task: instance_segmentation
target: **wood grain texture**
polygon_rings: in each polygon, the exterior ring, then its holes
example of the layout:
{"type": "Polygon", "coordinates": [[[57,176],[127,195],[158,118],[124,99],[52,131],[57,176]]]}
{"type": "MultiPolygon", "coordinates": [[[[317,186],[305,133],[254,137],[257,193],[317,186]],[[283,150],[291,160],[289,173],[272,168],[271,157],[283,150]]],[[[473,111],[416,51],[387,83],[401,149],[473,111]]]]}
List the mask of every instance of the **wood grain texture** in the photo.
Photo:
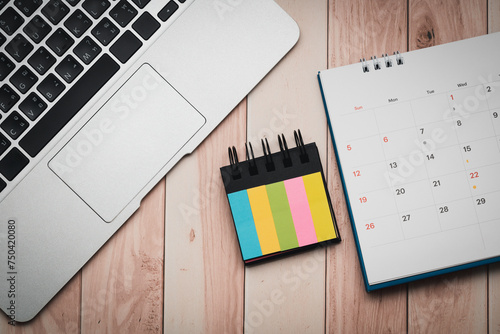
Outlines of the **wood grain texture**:
{"type": "Polygon", "coordinates": [[[489,33],[498,32],[500,31],[500,0],[488,0],[488,31],[489,33]]]}
{"type": "Polygon", "coordinates": [[[409,49],[413,50],[473,37],[487,33],[487,4],[486,0],[441,1],[437,0],[430,1],[424,0],[410,0],[409,13],[409,49]]]}
{"type": "Polygon", "coordinates": [[[234,333],[241,332],[243,328],[243,289],[244,271],[233,224],[219,169],[222,165],[228,165],[227,146],[237,145],[240,152],[246,136],[246,100],[244,100],[196,150],[193,154],[183,159],[167,176],[167,196],[165,242],[165,292],[164,333],[234,333]]]}
{"type": "MultiPolygon", "coordinates": [[[[475,269],[437,277],[414,283],[409,285],[408,306],[408,325],[409,333],[440,333],[444,331],[458,333],[479,333],[487,331],[487,275],[485,266],[475,269]]],[[[425,1],[415,0],[410,2],[409,13],[409,29],[410,37],[409,44],[411,50],[430,46],[485,34],[487,30],[486,10],[487,6],[487,1],[425,1]]]]}
{"type": "MultiPolygon", "coordinates": [[[[293,130],[300,128],[306,143],[314,141],[318,147],[323,164],[326,162],[326,143],[327,133],[326,120],[316,77],[317,71],[326,67],[326,56],[327,0],[308,1],[306,11],[302,0],[278,0],[278,4],[295,19],[301,30],[299,41],[293,49],[249,95],[248,112],[248,139],[257,148],[255,153],[257,157],[263,154],[260,148],[260,138],[267,137],[273,153],[279,149],[276,135],[283,133],[290,147],[294,147],[293,130]]],[[[324,333],[325,277],[325,249],[317,249],[267,263],[260,264],[246,268],[245,285],[245,333],[324,333]]]]}
{"type": "Polygon", "coordinates": [[[364,1],[360,0],[355,1],[329,0],[329,27],[328,36],[329,58],[328,67],[336,67],[351,64],[357,62],[362,58],[379,57],[383,53],[389,53],[406,50],[407,22],[406,14],[407,8],[405,0],[394,0],[388,1],[376,0],[364,1]]]}
{"type": "MultiPolygon", "coordinates": [[[[500,263],[489,266],[488,275],[488,317],[489,333],[500,333],[500,263]]],[[[500,32],[500,0],[488,0],[488,33],[500,32]]]]}
{"type": "MultiPolygon", "coordinates": [[[[342,239],[341,245],[328,249],[327,282],[327,332],[366,333],[400,333],[406,331],[406,287],[402,286],[369,293],[365,290],[360,266],[338,169],[332,144],[329,139],[328,154],[328,184],[342,239]]],[[[335,1],[331,0],[329,7],[329,67],[335,67],[358,62],[360,58],[406,49],[406,1],[335,1]]]]}
{"type": "Polygon", "coordinates": [[[143,200],[140,208],[85,266],[82,273],[82,307],[81,314],[82,318],[81,333],[104,333],[121,332],[162,333],[163,285],[163,265],[164,205],[165,183],[163,179],[143,200]]]}
{"type": "Polygon", "coordinates": [[[411,283],[409,288],[408,309],[408,323],[409,333],[487,333],[487,298],[486,267],[479,268],[455,273],[411,283]]]}
{"type": "Polygon", "coordinates": [[[500,264],[499,263],[489,266],[488,274],[489,272],[488,281],[488,317],[489,333],[500,333],[500,264]]]}

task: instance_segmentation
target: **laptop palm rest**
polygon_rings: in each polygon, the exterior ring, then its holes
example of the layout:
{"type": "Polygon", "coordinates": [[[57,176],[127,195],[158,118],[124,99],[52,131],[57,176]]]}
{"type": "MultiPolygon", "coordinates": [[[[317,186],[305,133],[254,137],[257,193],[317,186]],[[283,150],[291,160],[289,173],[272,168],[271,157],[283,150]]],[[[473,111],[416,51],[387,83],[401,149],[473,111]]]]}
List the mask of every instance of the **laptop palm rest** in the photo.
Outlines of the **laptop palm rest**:
{"type": "Polygon", "coordinates": [[[205,118],[190,104],[164,79],[149,64],[143,64],[129,79],[53,158],[49,163],[50,169],[64,182],[106,222],[111,222],[138,194],[141,190],[168,162],[206,122],[205,118]]]}

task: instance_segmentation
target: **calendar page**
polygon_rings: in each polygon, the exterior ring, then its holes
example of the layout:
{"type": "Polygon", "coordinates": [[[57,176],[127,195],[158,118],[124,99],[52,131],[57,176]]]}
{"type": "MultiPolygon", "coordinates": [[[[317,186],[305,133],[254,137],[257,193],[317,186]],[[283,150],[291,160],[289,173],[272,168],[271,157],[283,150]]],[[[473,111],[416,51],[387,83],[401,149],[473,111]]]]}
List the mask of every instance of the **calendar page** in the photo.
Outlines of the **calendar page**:
{"type": "Polygon", "coordinates": [[[322,71],[318,74],[356,240],[368,290],[375,285],[398,280],[407,281],[441,272],[499,260],[500,252],[500,32],[431,48],[362,61],[357,64],[322,71]]]}

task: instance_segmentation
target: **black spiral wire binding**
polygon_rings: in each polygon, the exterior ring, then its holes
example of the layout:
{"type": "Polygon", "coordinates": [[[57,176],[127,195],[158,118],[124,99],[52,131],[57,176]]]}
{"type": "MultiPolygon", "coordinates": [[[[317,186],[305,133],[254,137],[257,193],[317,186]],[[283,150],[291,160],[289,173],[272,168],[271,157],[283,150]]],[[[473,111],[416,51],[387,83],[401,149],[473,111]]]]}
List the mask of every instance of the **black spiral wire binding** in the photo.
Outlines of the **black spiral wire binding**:
{"type": "Polygon", "coordinates": [[[278,136],[278,140],[281,152],[282,152],[283,158],[283,163],[285,167],[291,167],[292,165],[291,157],[290,154],[286,140],[283,134],[281,134],[281,138],[279,134],[278,136]]]}
{"type": "Polygon", "coordinates": [[[246,158],[248,162],[249,166],[249,171],[250,175],[254,175],[258,174],[258,171],[254,155],[253,148],[250,142],[248,142],[248,146],[246,142],[245,144],[246,152],[246,158]],[[250,150],[247,148],[250,147],[250,150]]]}
{"type": "Polygon", "coordinates": [[[236,149],[233,145],[233,147],[228,147],[228,152],[231,169],[233,179],[236,179],[241,178],[241,173],[236,149]]]}
{"type": "Polygon", "coordinates": [[[376,56],[372,56],[371,59],[374,65],[374,69],[376,70],[380,70],[381,68],[380,63],[376,56]]]}
{"type": "Polygon", "coordinates": [[[369,65],[367,63],[365,58],[361,58],[363,59],[360,59],[361,65],[362,63],[362,68],[364,73],[369,72],[369,65]]]}
{"type": "Polygon", "coordinates": [[[275,166],[273,161],[269,145],[267,138],[265,138],[265,142],[264,144],[264,139],[261,139],[262,147],[263,149],[266,162],[265,164],[267,172],[273,171],[275,170],[275,166]]]}
{"type": "Polygon", "coordinates": [[[387,53],[386,53],[381,56],[384,58],[385,66],[388,67],[392,67],[392,61],[389,57],[387,53]]]}
{"type": "Polygon", "coordinates": [[[394,52],[395,57],[396,55],[396,64],[399,65],[403,65],[404,63],[403,58],[399,52],[400,51],[396,51],[397,52],[394,52]]]}
{"type": "Polygon", "coordinates": [[[300,130],[300,129],[294,131],[294,136],[296,144],[300,151],[300,159],[302,163],[304,163],[309,162],[309,158],[306,151],[302,136],[300,130]]]}
{"type": "MultiPolygon", "coordinates": [[[[389,68],[393,66],[393,60],[389,57],[387,53],[381,55],[381,58],[385,59],[382,63],[376,56],[371,56],[370,60],[373,64],[374,70],[378,70],[382,69],[382,66],[384,63],[386,68],[389,68]]],[[[370,66],[368,62],[365,58],[361,58],[360,61],[362,67],[363,73],[369,72],[370,70],[370,66]]],[[[394,51],[395,61],[397,65],[403,65],[404,63],[404,59],[401,54],[397,50],[395,53],[394,51]]]]}

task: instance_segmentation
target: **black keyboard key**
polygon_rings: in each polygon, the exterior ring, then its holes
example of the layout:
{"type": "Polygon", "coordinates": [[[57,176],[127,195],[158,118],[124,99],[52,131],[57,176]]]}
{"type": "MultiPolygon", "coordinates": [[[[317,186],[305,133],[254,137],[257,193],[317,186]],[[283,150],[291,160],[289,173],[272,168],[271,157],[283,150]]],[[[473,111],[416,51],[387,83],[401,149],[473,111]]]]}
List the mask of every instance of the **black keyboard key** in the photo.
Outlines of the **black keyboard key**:
{"type": "Polygon", "coordinates": [[[101,48],[98,44],[89,37],[86,37],[75,47],[74,52],[85,64],[89,64],[98,56],[102,49],[101,48]]]}
{"type": "Polygon", "coordinates": [[[106,10],[110,5],[109,1],[105,0],[85,0],[82,5],[82,6],[92,17],[96,19],[100,17],[106,10]]]}
{"type": "Polygon", "coordinates": [[[62,56],[73,44],[75,42],[68,33],[61,28],[58,28],[47,40],[47,44],[58,56],[62,56]]]}
{"type": "Polygon", "coordinates": [[[168,2],[158,14],[158,17],[164,22],[168,20],[179,7],[173,0],[172,0],[168,2]]]}
{"type": "Polygon", "coordinates": [[[15,65],[4,53],[0,52],[0,81],[2,81],[12,72],[15,67],[15,65]]]}
{"type": "Polygon", "coordinates": [[[0,160],[0,172],[7,180],[12,181],[22,170],[29,162],[28,158],[25,157],[18,148],[14,148],[6,154],[4,158],[0,160]]]}
{"type": "Polygon", "coordinates": [[[39,43],[49,34],[52,29],[50,25],[41,17],[39,15],[35,15],[22,30],[36,43],[39,43]]]}
{"type": "Polygon", "coordinates": [[[0,133],[0,156],[4,153],[5,153],[9,146],[10,146],[10,142],[4,135],[0,133]]]}
{"type": "Polygon", "coordinates": [[[7,112],[19,101],[20,97],[14,91],[11,87],[6,84],[4,84],[0,89],[0,110],[7,112]]]}
{"type": "Polygon", "coordinates": [[[105,46],[109,44],[118,34],[119,30],[108,18],[104,18],[96,25],[94,29],[92,29],[92,34],[105,46]]]}
{"type": "Polygon", "coordinates": [[[55,68],[56,71],[66,82],[71,83],[83,70],[83,66],[80,64],[78,62],[73,56],[69,55],[68,54],[62,62],[55,68]]]}
{"type": "Polygon", "coordinates": [[[6,40],[6,37],[2,34],[0,32],[0,46],[4,44],[6,40]]]}
{"type": "Polygon", "coordinates": [[[65,22],[64,24],[69,31],[77,38],[81,37],[84,32],[92,25],[91,19],[86,16],[80,9],[77,9],[65,22]]]}
{"type": "Polygon", "coordinates": [[[0,180],[0,192],[4,190],[6,188],[7,184],[1,179],[0,180]]]}
{"type": "Polygon", "coordinates": [[[74,7],[75,6],[81,1],[79,0],[66,0],[66,2],[67,2],[72,6],[74,7]]]}
{"type": "Polygon", "coordinates": [[[42,12],[45,17],[52,23],[54,24],[58,24],[69,12],[69,7],[68,7],[60,0],[50,0],[48,4],[43,7],[41,12],[42,12]]]}
{"type": "Polygon", "coordinates": [[[65,32],[62,28],[58,28],[47,40],[46,43],[58,56],[62,56],[74,43],[74,41],[69,34],[65,32]]]}
{"type": "Polygon", "coordinates": [[[151,0],[132,0],[139,8],[143,9],[150,1],[151,0]]]}
{"type": "Polygon", "coordinates": [[[25,15],[29,17],[30,16],[42,5],[42,0],[16,0],[14,3],[17,8],[25,15]]]}
{"type": "Polygon", "coordinates": [[[37,89],[47,100],[51,102],[55,100],[62,92],[65,88],[65,85],[53,74],[49,74],[37,87],[37,89]]]}
{"type": "Polygon", "coordinates": [[[41,75],[45,74],[48,69],[56,62],[56,58],[48,51],[43,47],[41,47],[28,59],[28,63],[41,75]]]}
{"type": "Polygon", "coordinates": [[[110,48],[111,53],[116,56],[119,61],[123,63],[127,62],[137,51],[143,44],[133,33],[129,31],[125,31],[124,33],[110,48]]]}
{"type": "Polygon", "coordinates": [[[27,92],[38,80],[37,76],[30,70],[29,70],[27,66],[23,65],[11,76],[10,80],[11,84],[19,90],[23,94],[27,92]]]}
{"type": "Polygon", "coordinates": [[[19,108],[29,119],[33,121],[37,119],[40,115],[47,107],[47,105],[36,93],[32,92],[28,96],[24,101],[20,103],[19,108]]]}
{"type": "Polygon", "coordinates": [[[36,156],[47,144],[84,106],[110,79],[120,68],[118,64],[108,55],[104,54],[89,69],[43,117],[38,122],[20,141],[21,147],[32,157],[36,156]]]}
{"type": "Polygon", "coordinates": [[[160,24],[149,12],[144,12],[134,23],[132,27],[143,39],[147,40],[160,28],[160,24]]]}
{"type": "Polygon", "coordinates": [[[24,18],[15,10],[12,7],[8,7],[0,16],[0,28],[6,33],[10,36],[14,34],[19,27],[24,23],[24,18]]]}
{"type": "Polygon", "coordinates": [[[18,112],[14,111],[1,123],[0,127],[14,140],[18,138],[28,127],[28,123],[18,112]]]}
{"type": "Polygon", "coordinates": [[[126,0],[122,0],[110,11],[110,15],[121,27],[125,27],[138,13],[136,9],[127,1],[126,0]]]}
{"type": "Polygon", "coordinates": [[[0,9],[1,11],[10,0],[0,0],[0,9]]]}
{"type": "Polygon", "coordinates": [[[21,34],[17,34],[6,46],[5,49],[17,62],[21,62],[34,48],[32,44],[23,36],[21,34]]]}

